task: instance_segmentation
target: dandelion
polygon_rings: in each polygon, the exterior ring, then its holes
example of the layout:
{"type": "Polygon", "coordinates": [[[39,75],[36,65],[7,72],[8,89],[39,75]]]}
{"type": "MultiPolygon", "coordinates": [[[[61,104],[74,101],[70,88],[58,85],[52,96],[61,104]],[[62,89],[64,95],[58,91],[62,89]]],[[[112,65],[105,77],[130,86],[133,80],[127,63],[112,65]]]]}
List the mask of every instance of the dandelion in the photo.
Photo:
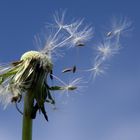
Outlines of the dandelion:
{"type": "MultiPolygon", "coordinates": [[[[0,102],[4,103],[5,108],[8,104],[12,103],[16,104],[17,109],[23,116],[23,123],[22,140],[32,140],[32,120],[35,119],[38,111],[42,113],[45,119],[48,121],[48,115],[45,108],[46,103],[50,104],[55,105],[55,100],[52,95],[52,91],[61,91],[61,93],[65,93],[68,95],[69,90],[73,92],[82,88],[81,83],[83,83],[83,78],[77,78],[67,83],[62,80],[53,74],[53,69],[54,63],[53,61],[54,55],[63,56],[62,54],[59,54],[60,50],[63,50],[71,48],[85,46],[86,42],[92,38],[93,34],[93,30],[91,26],[84,25],[84,20],[75,20],[72,22],[66,24],[64,20],[65,14],[64,12],[61,17],[57,12],[54,19],[56,25],[50,24],[53,32],[52,32],[46,37],[43,42],[40,37],[35,36],[35,40],[40,47],[43,47],[38,51],[34,51],[34,50],[26,52],[21,56],[20,60],[11,63],[7,65],[0,65],[0,102]],[[58,81],[62,84],[60,85],[50,86],[48,83],[48,79],[49,75],[52,81],[54,77],[58,81]],[[24,96],[24,109],[23,113],[19,110],[17,104],[20,103],[24,96]]],[[[96,50],[98,55],[95,57],[93,66],[90,69],[86,70],[92,73],[94,78],[99,75],[105,72],[103,66],[107,59],[111,57],[118,52],[119,48],[119,38],[120,34],[126,30],[129,26],[126,21],[123,21],[122,24],[120,22],[119,26],[114,25],[110,33],[108,33],[104,43],[99,43],[96,50]],[[117,36],[117,41],[112,43],[111,40],[115,36],[117,36]]],[[[62,73],[71,72],[75,73],[76,69],[76,65],[71,68],[63,69],[62,73]]]]}

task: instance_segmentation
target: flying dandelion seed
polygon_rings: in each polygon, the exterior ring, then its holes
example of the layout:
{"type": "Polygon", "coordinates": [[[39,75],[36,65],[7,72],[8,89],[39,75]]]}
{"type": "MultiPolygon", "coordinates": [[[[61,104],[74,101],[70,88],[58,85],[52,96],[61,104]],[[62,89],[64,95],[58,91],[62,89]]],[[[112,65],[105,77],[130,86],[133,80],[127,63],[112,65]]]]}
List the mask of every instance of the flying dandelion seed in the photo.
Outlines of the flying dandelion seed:
{"type": "Polygon", "coordinates": [[[99,59],[103,61],[107,59],[108,59],[114,55],[118,53],[119,49],[118,44],[113,44],[113,43],[109,41],[104,41],[106,42],[100,43],[97,47],[97,53],[98,55],[96,57],[96,61],[100,60],[99,59]]]}
{"type": "Polygon", "coordinates": [[[76,93],[76,89],[80,90],[81,86],[82,88],[81,84],[83,81],[83,79],[81,78],[77,78],[75,79],[70,81],[67,85],[66,87],[65,85],[65,89],[64,87],[66,94],[67,92],[67,96],[69,91],[70,90],[74,90],[76,93]]]}
{"type": "Polygon", "coordinates": [[[48,88],[53,91],[53,90],[57,90],[61,91],[62,94],[67,94],[65,95],[69,96],[68,92],[69,94],[69,91],[72,91],[77,92],[75,91],[82,89],[80,88],[85,87],[80,85],[81,84],[85,83],[82,78],[77,78],[73,80],[70,80],[70,82],[68,84],[63,81],[58,77],[52,74],[52,76],[62,84],[62,86],[53,86],[48,88]]]}
{"type": "Polygon", "coordinates": [[[79,26],[78,24],[75,28],[76,28],[76,29],[70,29],[70,28],[66,30],[71,31],[71,32],[70,32],[73,37],[72,40],[72,44],[74,44],[70,47],[74,46],[81,47],[81,46],[85,46],[85,42],[87,42],[90,38],[91,40],[91,38],[93,35],[93,29],[91,27],[87,26],[84,28],[82,26],[83,21],[81,21],[79,26]],[[72,32],[71,30],[72,30],[74,31],[72,32]],[[77,31],[75,30],[77,29],[77,31]]]}
{"type": "Polygon", "coordinates": [[[65,93],[69,98],[69,92],[72,91],[76,93],[76,92],[80,92],[85,86],[81,86],[87,82],[83,82],[85,81],[81,78],[77,78],[73,80],[69,80],[71,81],[63,87],[62,86],[63,90],[62,94],[63,93],[64,94],[65,93]]]}
{"type": "Polygon", "coordinates": [[[120,20],[117,20],[115,17],[112,22],[111,29],[106,35],[108,38],[112,38],[116,37],[116,38],[119,43],[120,35],[126,34],[131,30],[132,22],[126,18],[122,18],[124,17],[120,18],[120,20]]]}
{"type": "Polygon", "coordinates": [[[96,77],[100,75],[105,73],[104,69],[106,69],[102,66],[103,62],[101,61],[100,63],[98,62],[95,63],[92,68],[91,68],[85,71],[87,71],[91,73],[90,76],[91,74],[90,79],[96,80],[95,79],[96,77]]]}

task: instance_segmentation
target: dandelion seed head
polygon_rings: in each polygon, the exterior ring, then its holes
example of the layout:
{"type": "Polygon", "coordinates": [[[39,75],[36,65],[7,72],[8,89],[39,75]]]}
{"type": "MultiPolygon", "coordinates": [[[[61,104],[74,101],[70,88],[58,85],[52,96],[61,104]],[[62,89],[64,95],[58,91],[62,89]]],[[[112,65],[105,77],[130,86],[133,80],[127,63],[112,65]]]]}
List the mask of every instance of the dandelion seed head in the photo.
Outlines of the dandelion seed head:
{"type": "MultiPolygon", "coordinates": [[[[10,67],[8,65],[7,69],[5,66],[3,69],[1,67],[0,78],[0,86],[1,94],[0,92],[1,100],[5,100],[4,101],[6,105],[6,100],[9,104],[9,102],[16,102],[21,99],[20,98],[22,94],[32,88],[33,85],[37,85],[36,86],[41,93],[42,88],[41,90],[40,84],[44,84],[44,82],[48,73],[50,73],[53,67],[53,65],[50,59],[47,54],[42,53],[35,51],[31,51],[24,53],[21,57],[20,61],[16,62],[13,62],[10,67]]],[[[46,93],[42,93],[40,94],[44,94],[46,93]]]]}
{"type": "Polygon", "coordinates": [[[48,55],[35,51],[30,51],[25,53],[21,56],[21,60],[25,60],[25,61],[29,59],[31,59],[40,60],[45,70],[46,68],[47,70],[50,69],[51,70],[53,66],[53,65],[49,57],[48,56],[48,55]]]}

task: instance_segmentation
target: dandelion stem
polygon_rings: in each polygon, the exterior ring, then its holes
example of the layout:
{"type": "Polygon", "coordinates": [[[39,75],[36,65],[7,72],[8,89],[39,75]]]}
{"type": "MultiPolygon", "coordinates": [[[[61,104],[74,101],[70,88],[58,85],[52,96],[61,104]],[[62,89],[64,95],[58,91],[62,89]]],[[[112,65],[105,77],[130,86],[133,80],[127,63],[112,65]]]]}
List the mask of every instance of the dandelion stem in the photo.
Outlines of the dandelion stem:
{"type": "Polygon", "coordinates": [[[32,91],[30,91],[27,93],[26,94],[24,98],[24,107],[23,120],[22,135],[22,140],[32,140],[32,121],[31,114],[33,107],[33,96],[32,91]]]}

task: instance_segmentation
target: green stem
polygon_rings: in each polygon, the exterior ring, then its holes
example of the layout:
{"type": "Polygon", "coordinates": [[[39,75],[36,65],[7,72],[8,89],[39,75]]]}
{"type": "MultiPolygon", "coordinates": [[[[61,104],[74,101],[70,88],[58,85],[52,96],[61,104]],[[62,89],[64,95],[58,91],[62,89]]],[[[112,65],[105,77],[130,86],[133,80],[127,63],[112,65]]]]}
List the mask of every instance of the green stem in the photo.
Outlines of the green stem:
{"type": "Polygon", "coordinates": [[[33,96],[32,91],[30,91],[27,93],[26,94],[24,98],[24,107],[23,120],[22,135],[22,140],[32,140],[32,121],[31,114],[33,107],[33,96]]]}

